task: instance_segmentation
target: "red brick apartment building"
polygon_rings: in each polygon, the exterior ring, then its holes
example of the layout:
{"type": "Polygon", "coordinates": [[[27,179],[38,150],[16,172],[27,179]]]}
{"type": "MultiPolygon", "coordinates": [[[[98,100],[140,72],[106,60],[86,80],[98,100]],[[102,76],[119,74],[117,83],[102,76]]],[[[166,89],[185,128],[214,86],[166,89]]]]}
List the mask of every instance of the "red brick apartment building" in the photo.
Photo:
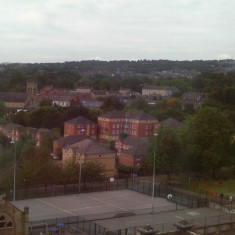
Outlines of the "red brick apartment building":
{"type": "Polygon", "coordinates": [[[64,136],[80,135],[89,136],[94,139],[97,139],[97,124],[94,122],[84,117],[80,116],[79,117],[72,119],[64,123],[64,136]]]}
{"type": "Polygon", "coordinates": [[[128,114],[121,111],[115,111],[115,110],[108,113],[106,113],[98,117],[98,125],[99,139],[104,139],[114,141],[112,140],[117,140],[121,133],[125,133],[131,135],[129,136],[144,137],[149,137],[157,130],[159,126],[159,122],[158,119],[148,114],[143,112],[139,112],[135,114],[128,114]]]}

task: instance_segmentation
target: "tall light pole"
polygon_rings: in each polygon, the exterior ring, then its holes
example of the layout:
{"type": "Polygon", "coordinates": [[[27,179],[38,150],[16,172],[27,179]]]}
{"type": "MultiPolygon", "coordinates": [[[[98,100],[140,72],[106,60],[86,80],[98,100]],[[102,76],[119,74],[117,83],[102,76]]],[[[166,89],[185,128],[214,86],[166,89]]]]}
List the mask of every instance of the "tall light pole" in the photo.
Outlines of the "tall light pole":
{"type": "Polygon", "coordinates": [[[79,166],[79,190],[78,190],[80,194],[81,177],[82,173],[81,175],[82,168],[82,166],[81,168],[83,161],[84,163],[84,156],[80,153],[78,154],[77,154],[79,166]]]}
{"type": "Polygon", "coordinates": [[[15,203],[16,187],[16,143],[13,139],[11,142],[11,144],[14,144],[15,152],[14,151],[13,164],[13,203],[15,203]]]}
{"type": "Polygon", "coordinates": [[[155,188],[155,179],[156,163],[156,139],[157,133],[154,133],[154,149],[153,164],[153,169],[152,184],[152,209],[151,213],[154,213],[154,204],[155,188]]]}
{"type": "MultiPolygon", "coordinates": [[[[81,142],[80,149],[80,153],[77,153],[78,160],[79,164],[79,191],[78,189],[80,195],[81,178],[82,164],[84,161],[84,154],[83,156],[81,152],[83,151],[83,145],[82,143],[83,139],[81,142]]],[[[86,129],[82,129],[81,132],[82,136],[84,134],[85,130],[86,129]]]]}

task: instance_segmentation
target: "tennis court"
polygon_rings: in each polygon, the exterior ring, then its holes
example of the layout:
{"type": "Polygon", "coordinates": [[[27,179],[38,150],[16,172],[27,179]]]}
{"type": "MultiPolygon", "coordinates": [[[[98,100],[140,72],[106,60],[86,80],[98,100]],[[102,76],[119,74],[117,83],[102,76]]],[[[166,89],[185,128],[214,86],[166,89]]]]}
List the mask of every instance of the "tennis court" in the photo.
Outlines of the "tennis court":
{"type": "MultiPolygon", "coordinates": [[[[101,192],[84,193],[71,195],[25,200],[20,200],[15,202],[15,206],[22,210],[25,206],[29,206],[29,217],[31,228],[43,226],[45,227],[53,226],[58,223],[62,223],[66,224],[66,230],[74,226],[82,231],[86,231],[90,234],[100,234],[107,230],[111,231],[115,234],[125,235],[128,234],[135,234],[135,230],[139,227],[149,224],[157,231],[169,231],[176,230],[175,223],[184,220],[191,221],[193,226],[202,227],[226,223],[235,222],[235,216],[221,210],[217,210],[205,207],[203,208],[188,208],[176,204],[164,198],[157,197],[153,198],[148,195],[125,189],[121,190],[117,190],[101,192]]],[[[33,229],[32,231],[38,231],[33,229]]]]}
{"type": "MultiPolygon", "coordinates": [[[[123,213],[128,213],[141,214],[150,213],[152,209],[152,205],[154,205],[154,212],[176,210],[176,204],[171,202],[163,198],[155,197],[153,202],[152,197],[144,194],[129,190],[113,190],[115,191],[101,192],[96,192],[84,194],[78,194],[62,196],[43,198],[32,199],[24,200],[20,200],[15,202],[15,206],[22,210],[25,206],[29,206],[29,218],[30,222],[35,221],[59,218],[75,216],[79,215],[89,219],[110,218],[118,214],[123,213]]],[[[181,208],[179,206],[177,209],[181,208]]]]}

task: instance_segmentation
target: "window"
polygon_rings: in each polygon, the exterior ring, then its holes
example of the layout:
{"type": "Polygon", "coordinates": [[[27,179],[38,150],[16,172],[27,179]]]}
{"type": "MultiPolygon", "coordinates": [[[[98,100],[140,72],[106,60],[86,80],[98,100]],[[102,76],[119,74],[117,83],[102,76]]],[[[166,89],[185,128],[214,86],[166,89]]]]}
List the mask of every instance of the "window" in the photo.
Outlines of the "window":
{"type": "Polygon", "coordinates": [[[0,230],[3,229],[8,228],[12,228],[13,226],[12,220],[11,222],[9,219],[8,219],[4,217],[6,216],[2,215],[0,217],[0,230]]]}

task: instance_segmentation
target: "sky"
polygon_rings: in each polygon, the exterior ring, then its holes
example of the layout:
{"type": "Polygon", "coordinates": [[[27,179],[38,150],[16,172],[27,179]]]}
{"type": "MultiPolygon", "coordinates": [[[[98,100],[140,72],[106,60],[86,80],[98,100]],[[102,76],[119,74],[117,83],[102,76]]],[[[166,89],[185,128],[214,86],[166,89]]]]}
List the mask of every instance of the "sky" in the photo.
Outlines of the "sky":
{"type": "Polygon", "coordinates": [[[160,59],[177,60],[192,60],[235,59],[235,0],[230,0],[0,0],[0,63],[10,62],[35,63],[44,63],[89,60],[156,60],[160,59]]]}

